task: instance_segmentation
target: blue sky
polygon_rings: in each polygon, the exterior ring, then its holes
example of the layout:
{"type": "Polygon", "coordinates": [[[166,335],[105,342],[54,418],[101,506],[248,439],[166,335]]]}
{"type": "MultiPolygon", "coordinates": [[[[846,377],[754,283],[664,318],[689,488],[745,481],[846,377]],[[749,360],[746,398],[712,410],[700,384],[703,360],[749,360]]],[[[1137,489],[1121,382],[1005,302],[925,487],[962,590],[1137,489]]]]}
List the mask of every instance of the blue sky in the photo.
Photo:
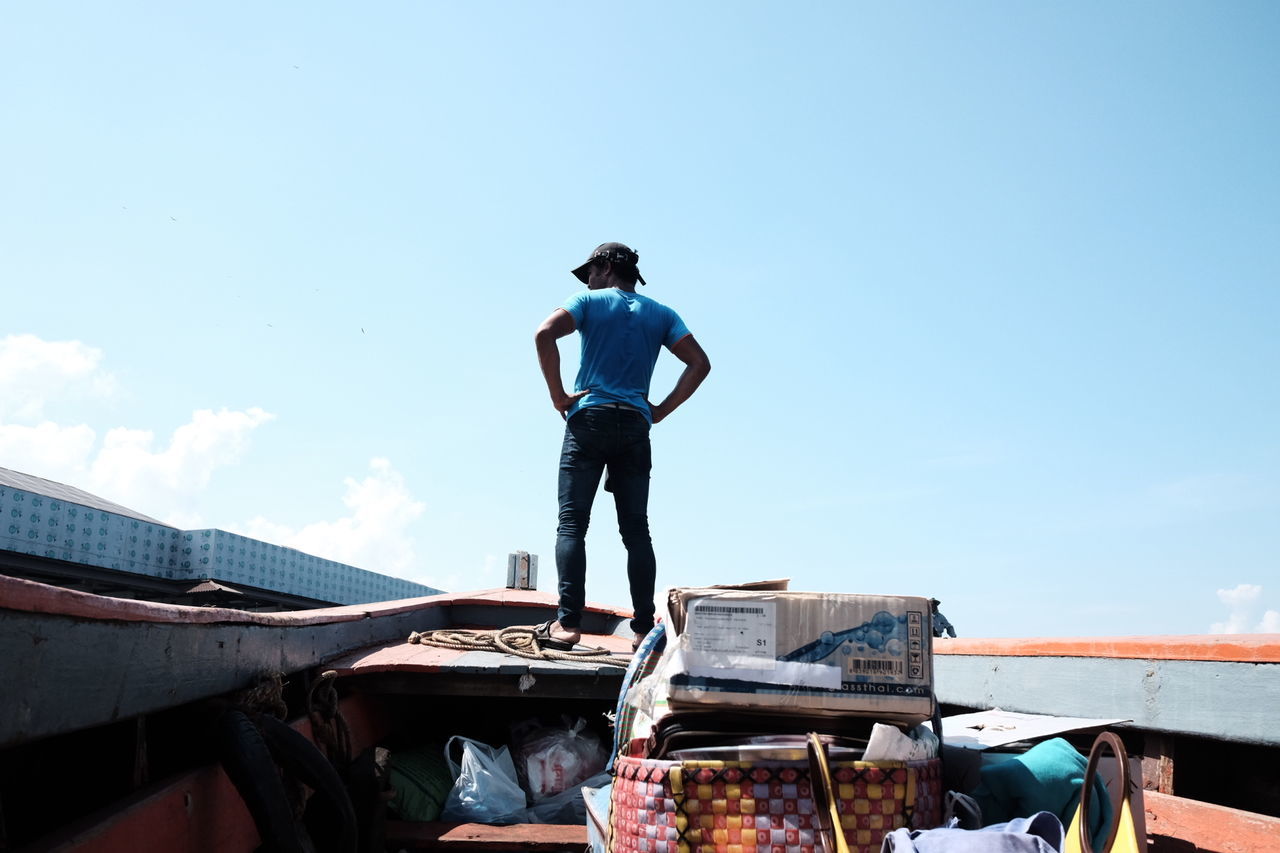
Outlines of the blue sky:
{"type": "MultiPolygon", "coordinates": [[[[711,379],[686,406],[656,429],[651,518],[662,586],[790,576],[796,589],[933,595],[965,636],[1280,631],[1280,382],[1280,7],[1270,3],[1006,3],[949,4],[749,3],[218,4],[31,4],[6,10],[0,33],[1,186],[0,465],[80,486],[177,524],[227,528],[453,590],[501,585],[509,550],[538,553],[542,589],[554,589],[555,471],[562,428],[537,371],[532,330],[577,287],[568,273],[599,241],[622,240],[639,250],[648,294],[677,308],[713,360],[711,379]]],[[[625,603],[623,556],[606,498],[589,538],[589,598],[625,603]]],[[[669,355],[659,364],[654,394],[665,393],[678,373],[669,355]]],[[[565,376],[571,381],[577,342],[565,339],[565,376]]]]}

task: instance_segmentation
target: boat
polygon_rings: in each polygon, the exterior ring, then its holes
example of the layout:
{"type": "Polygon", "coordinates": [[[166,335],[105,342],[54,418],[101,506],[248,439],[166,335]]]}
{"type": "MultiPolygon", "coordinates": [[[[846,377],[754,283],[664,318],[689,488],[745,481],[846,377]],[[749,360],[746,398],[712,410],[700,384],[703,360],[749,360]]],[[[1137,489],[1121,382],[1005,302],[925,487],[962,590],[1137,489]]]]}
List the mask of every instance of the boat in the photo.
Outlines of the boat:
{"type": "MultiPolygon", "coordinates": [[[[7,538],[0,530],[0,651],[6,664],[0,698],[0,851],[253,851],[263,842],[244,796],[228,775],[219,739],[231,708],[268,704],[300,737],[335,754],[335,732],[342,731],[340,763],[388,745],[395,750],[458,735],[498,744],[520,718],[580,717],[605,742],[630,655],[629,612],[596,603],[585,610],[582,645],[599,651],[586,659],[413,643],[426,632],[511,630],[548,621],[555,616],[556,598],[536,590],[536,557],[523,552],[510,555],[507,588],[446,593],[216,530],[182,531],[74,488],[0,468],[0,496],[8,510],[7,538]],[[320,607],[340,595],[348,603],[320,607]]],[[[1048,715],[1050,726],[1085,752],[1099,721],[1111,724],[1140,762],[1142,820],[1155,853],[1228,853],[1280,849],[1280,735],[1272,725],[1280,699],[1280,635],[995,640],[941,638],[933,643],[933,681],[948,742],[963,740],[978,726],[1009,728],[999,743],[1021,739],[1009,715],[1048,715]],[[991,716],[947,728],[977,711],[991,716]]],[[[581,850],[588,840],[585,822],[505,825],[394,820],[376,793],[359,805],[361,850],[581,850]]]]}
{"type": "MultiPolygon", "coordinates": [[[[574,712],[604,731],[604,714],[613,708],[625,670],[617,657],[589,661],[523,659],[496,652],[451,650],[407,642],[412,633],[449,628],[490,629],[541,623],[555,616],[555,599],[535,590],[503,589],[282,613],[259,613],[109,598],[0,575],[0,647],[12,666],[0,705],[0,795],[6,850],[253,850],[259,845],[253,821],[213,754],[210,703],[253,686],[269,673],[284,674],[284,697],[296,728],[310,735],[301,711],[308,691],[322,671],[335,673],[354,752],[391,737],[395,720],[417,717],[432,732],[490,737],[516,715],[574,712]]],[[[584,643],[622,656],[631,652],[625,612],[589,604],[583,618],[584,643]]],[[[443,835],[431,844],[448,846],[450,835],[439,827],[404,827],[391,824],[386,837],[411,848],[422,833],[443,835]]],[[[566,829],[571,847],[586,840],[584,827],[566,829]]],[[[503,831],[477,827],[461,830],[474,836],[503,831]]]]}
{"type": "MultiPolygon", "coordinates": [[[[261,842],[254,820],[212,749],[211,710],[272,673],[281,673],[292,726],[311,738],[305,698],[321,678],[335,683],[352,751],[429,734],[461,734],[497,740],[516,717],[566,713],[584,717],[607,738],[606,713],[613,708],[625,673],[617,658],[592,662],[524,659],[500,652],[437,648],[408,642],[412,633],[448,628],[489,629],[536,624],[554,616],[555,598],[535,590],[509,588],[292,612],[260,613],[115,599],[0,575],[0,647],[9,663],[0,711],[0,806],[3,816],[3,849],[21,851],[253,851],[261,842]]],[[[1280,831],[1275,763],[1280,741],[1271,724],[1280,689],[1280,635],[1033,640],[940,640],[934,644],[937,693],[946,714],[989,709],[1128,720],[1114,726],[1141,761],[1145,826],[1153,851],[1223,853],[1276,849],[1280,831]]],[[[371,837],[386,850],[582,850],[588,837],[584,825],[529,824],[501,827],[387,819],[384,811],[371,837]]],[[[625,656],[630,648],[626,611],[593,604],[585,616],[583,643],[625,656]]],[[[1089,732],[1066,735],[1088,744],[1089,732]]]]}

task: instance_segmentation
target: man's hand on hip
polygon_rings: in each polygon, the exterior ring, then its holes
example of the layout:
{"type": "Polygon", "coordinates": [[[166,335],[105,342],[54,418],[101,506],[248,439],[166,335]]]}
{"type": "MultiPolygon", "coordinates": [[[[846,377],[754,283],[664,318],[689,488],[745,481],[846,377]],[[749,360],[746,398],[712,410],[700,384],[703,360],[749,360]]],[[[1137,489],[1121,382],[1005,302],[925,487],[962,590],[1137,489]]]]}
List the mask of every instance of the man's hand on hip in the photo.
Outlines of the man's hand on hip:
{"type": "Polygon", "coordinates": [[[588,393],[586,390],[569,394],[563,394],[557,397],[553,397],[553,405],[563,418],[567,418],[567,412],[577,401],[588,393]]]}

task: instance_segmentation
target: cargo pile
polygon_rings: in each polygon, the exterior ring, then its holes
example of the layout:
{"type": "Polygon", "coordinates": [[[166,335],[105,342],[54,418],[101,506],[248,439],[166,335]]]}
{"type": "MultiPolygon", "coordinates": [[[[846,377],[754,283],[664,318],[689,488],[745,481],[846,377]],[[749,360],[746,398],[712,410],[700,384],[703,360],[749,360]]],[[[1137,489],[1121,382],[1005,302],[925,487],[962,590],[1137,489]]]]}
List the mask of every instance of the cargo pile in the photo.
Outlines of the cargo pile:
{"type": "Polygon", "coordinates": [[[777,581],[735,587],[679,588],[668,592],[668,616],[641,648],[620,698],[607,838],[596,839],[597,849],[680,853],[698,851],[812,853],[819,850],[879,851],[885,835],[900,827],[927,828],[941,820],[941,776],[937,739],[924,724],[937,712],[932,683],[930,600],[924,597],[793,592],[777,581]]]}

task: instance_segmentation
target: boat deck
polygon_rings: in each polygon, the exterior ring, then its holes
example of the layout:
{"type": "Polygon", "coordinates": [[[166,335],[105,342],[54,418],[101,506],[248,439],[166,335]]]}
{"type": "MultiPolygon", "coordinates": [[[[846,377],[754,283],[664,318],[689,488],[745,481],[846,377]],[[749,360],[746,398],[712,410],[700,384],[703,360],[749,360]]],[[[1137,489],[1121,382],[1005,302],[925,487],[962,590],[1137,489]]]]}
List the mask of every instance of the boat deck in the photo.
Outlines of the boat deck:
{"type": "MultiPolygon", "coordinates": [[[[575,661],[548,658],[540,659],[523,659],[501,652],[473,651],[402,642],[395,642],[379,647],[351,653],[330,662],[329,667],[345,677],[389,672],[431,674],[450,673],[502,673],[565,674],[580,676],[586,671],[606,672],[625,668],[616,663],[608,663],[591,660],[575,661]]],[[[629,656],[631,649],[630,638],[616,635],[584,633],[578,649],[599,648],[616,655],[629,656]]],[[[478,626],[474,630],[485,630],[478,626]]]]}
{"type": "Polygon", "coordinates": [[[631,637],[584,632],[578,649],[594,648],[609,652],[611,656],[569,661],[553,656],[531,659],[498,652],[455,649],[398,641],[358,651],[332,660],[326,668],[335,670],[345,683],[359,686],[363,692],[416,695],[522,697],[529,698],[616,699],[630,651],[631,637]]]}

